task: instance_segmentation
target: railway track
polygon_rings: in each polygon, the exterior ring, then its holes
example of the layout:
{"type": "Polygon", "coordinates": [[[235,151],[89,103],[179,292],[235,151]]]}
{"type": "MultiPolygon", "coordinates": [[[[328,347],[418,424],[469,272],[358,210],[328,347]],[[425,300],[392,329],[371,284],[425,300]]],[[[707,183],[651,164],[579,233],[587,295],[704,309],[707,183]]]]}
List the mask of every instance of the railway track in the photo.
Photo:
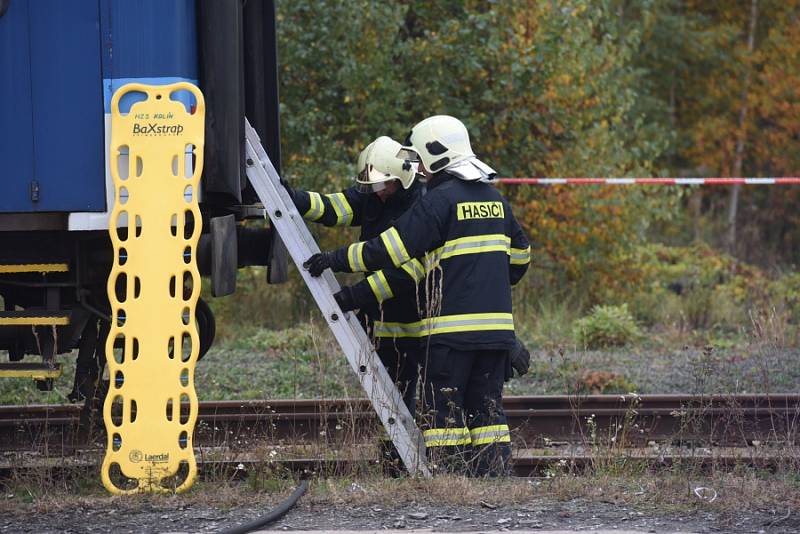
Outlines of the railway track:
{"type": "MultiPolygon", "coordinates": [[[[800,416],[800,395],[737,395],[715,396],[655,395],[592,395],[583,397],[563,396],[508,397],[503,401],[515,445],[515,474],[527,476],[551,469],[580,469],[611,459],[598,456],[598,452],[662,467],[689,461],[697,467],[743,463],[766,466],[798,456],[794,448],[800,416]],[[765,448],[770,444],[780,445],[780,452],[765,448]]],[[[360,399],[323,399],[317,400],[225,401],[201,402],[194,440],[200,462],[212,469],[237,470],[260,469],[264,464],[300,472],[351,473],[356,465],[374,463],[379,422],[367,401],[360,399]]],[[[105,444],[105,436],[98,413],[90,414],[80,405],[30,405],[26,406],[0,406],[0,471],[24,469],[26,463],[58,469],[97,466],[105,444]]]]}
{"type": "MultiPolygon", "coordinates": [[[[755,442],[779,441],[793,444],[800,420],[800,395],[733,395],[723,396],[637,395],[544,396],[506,397],[504,407],[516,444],[525,448],[616,439],[633,446],[656,443],[693,443],[721,446],[747,446],[755,442]]],[[[285,444],[356,442],[375,433],[378,428],[377,418],[366,400],[359,399],[321,399],[313,400],[218,401],[200,402],[195,445],[219,446],[256,441],[285,444]]],[[[63,446],[81,447],[104,439],[99,412],[88,418],[83,407],[76,405],[28,405],[24,406],[0,406],[0,451],[9,449],[63,446]]]]}

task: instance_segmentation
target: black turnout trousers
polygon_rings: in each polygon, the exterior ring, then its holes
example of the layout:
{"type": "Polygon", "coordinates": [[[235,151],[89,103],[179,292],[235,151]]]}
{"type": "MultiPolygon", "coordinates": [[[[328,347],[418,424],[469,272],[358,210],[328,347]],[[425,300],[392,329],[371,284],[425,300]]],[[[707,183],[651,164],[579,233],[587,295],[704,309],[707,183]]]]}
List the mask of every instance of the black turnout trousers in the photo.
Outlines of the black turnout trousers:
{"type": "Polygon", "coordinates": [[[423,378],[423,433],[429,455],[436,468],[474,476],[500,476],[508,473],[511,449],[510,434],[502,404],[502,393],[508,362],[508,350],[461,350],[440,344],[432,344],[428,348],[424,363],[423,378]]]}

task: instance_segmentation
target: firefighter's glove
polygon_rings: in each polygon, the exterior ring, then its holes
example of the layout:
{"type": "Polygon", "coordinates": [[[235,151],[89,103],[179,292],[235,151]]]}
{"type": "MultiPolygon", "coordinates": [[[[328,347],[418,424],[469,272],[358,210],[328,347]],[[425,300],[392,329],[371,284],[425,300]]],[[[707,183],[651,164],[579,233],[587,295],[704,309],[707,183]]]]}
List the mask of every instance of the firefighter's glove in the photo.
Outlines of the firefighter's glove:
{"type": "Polygon", "coordinates": [[[332,264],[332,252],[327,251],[314,254],[302,266],[308,270],[312,277],[319,277],[325,269],[330,268],[332,264]]]}
{"type": "Polygon", "coordinates": [[[333,295],[337,303],[340,307],[343,312],[351,311],[358,308],[354,298],[352,288],[348,286],[345,286],[338,292],[333,295]]]}
{"type": "Polygon", "coordinates": [[[294,190],[288,182],[281,177],[280,180],[281,185],[282,185],[289,195],[293,202],[295,202],[295,192],[294,190]]]}
{"type": "Polygon", "coordinates": [[[515,346],[512,350],[510,355],[511,365],[514,370],[517,374],[517,376],[521,376],[525,374],[529,371],[530,363],[530,353],[521,341],[517,338],[515,341],[515,346]]]}

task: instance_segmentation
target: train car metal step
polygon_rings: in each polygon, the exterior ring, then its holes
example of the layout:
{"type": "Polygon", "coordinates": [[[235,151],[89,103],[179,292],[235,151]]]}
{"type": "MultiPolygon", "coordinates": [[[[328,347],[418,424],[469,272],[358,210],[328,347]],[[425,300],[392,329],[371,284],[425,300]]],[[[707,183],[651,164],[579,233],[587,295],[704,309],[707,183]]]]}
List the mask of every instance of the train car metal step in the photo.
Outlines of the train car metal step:
{"type": "Polygon", "coordinates": [[[67,263],[0,263],[0,275],[5,274],[32,273],[53,273],[58,272],[62,273],[69,272],[69,267],[67,263]]]}
{"type": "Polygon", "coordinates": [[[63,370],[61,364],[57,363],[53,364],[39,363],[22,363],[15,362],[11,363],[0,363],[0,378],[28,378],[36,380],[44,380],[57,378],[61,376],[63,370]]]}
{"type": "Polygon", "coordinates": [[[61,326],[70,324],[70,315],[68,311],[29,310],[23,310],[21,311],[0,311],[0,326],[17,326],[21,325],[44,326],[61,326]]]}

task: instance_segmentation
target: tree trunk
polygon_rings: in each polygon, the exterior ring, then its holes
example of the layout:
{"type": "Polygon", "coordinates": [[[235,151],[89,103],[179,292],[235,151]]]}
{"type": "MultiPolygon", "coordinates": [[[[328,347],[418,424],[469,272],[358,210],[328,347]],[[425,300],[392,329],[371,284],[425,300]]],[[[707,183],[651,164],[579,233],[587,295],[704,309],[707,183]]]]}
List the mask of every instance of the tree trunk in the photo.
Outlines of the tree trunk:
{"type": "Polygon", "coordinates": [[[692,222],[693,230],[693,240],[696,242],[702,240],[701,227],[701,222],[703,198],[703,191],[702,187],[693,190],[690,195],[688,202],[688,208],[692,222]]]}
{"type": "MultiPolygon", "coordinates": [[[[738,136],[735,149],[735,156],[732,175],[736,177],[742,177],[744,150],[747,134],[746,130],[747,104],[749,86],[751,74],[751,66],[747,71],[744,79],[738,122],[738,136]]],[[[741,185],[734,185],[731,189],[729,198],[727,224],[727,233],[725,243],[728,253],[734,254],[736,247],[736,222],[740,195],[741,185]]],[[[758,0],[751,0],[751,6],[747,46],[748,56],[752,56],[755,44],[755,34],[758,17],[758,0]]]]}

